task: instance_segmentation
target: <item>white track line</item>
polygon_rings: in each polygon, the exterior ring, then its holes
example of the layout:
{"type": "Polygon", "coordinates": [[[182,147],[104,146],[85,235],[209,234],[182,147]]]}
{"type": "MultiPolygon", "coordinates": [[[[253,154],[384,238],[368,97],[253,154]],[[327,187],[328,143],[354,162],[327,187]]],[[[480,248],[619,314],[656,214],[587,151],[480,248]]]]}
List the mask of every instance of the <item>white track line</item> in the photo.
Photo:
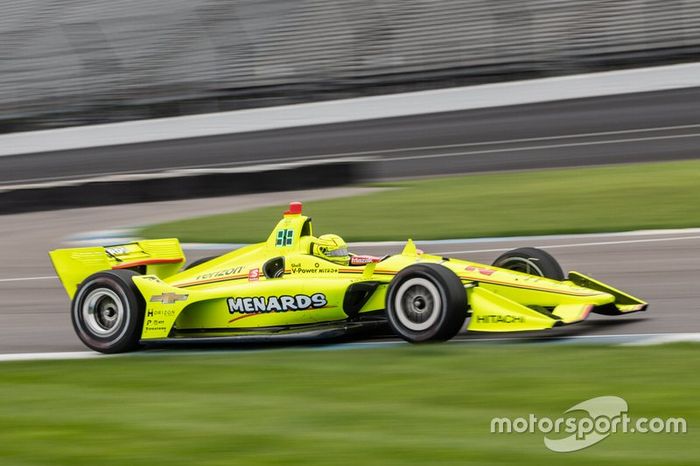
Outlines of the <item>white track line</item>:
{"type": "Polygon", "coordinates": [[[662,334],[648,335],[647,339],[634,340],[627,342],[621,344],[624,346],[647,346],[674,343],[680,343],[691,342],[696,343],[700,342],[700,333],[679,333],[675,334],[672,333],[668,334],[662,334]]]}
{"type": "MultiPolygon", "coordinates": [[[[596,246],[616,245],[625,244],[671,241],[694,240],[700,239],[700,236],[687,236],[686,237],[658,238],[612,241],[606,241],[579,243],[547,245],[540,245],[535,247],[551,249],[556,248],[572,248],[596,246]]],[[[463,253],[497,252],[510,250],[512,248],[495,248],[493,249],[471,250],[454,250],[438,252],[431,252],[431,254],[437,255],[463,253]]]]}
{"type": "MultiPolygon", "coordinates": [[[[503,242],[529,241],[570,240],[577,238],[587,238],[657,236],[700,234],[700,228],[683,228],[679,229],[641,230],[599,233],[560,234],[523,236],[460,238],[433,240],[416,240],[415,242],[423,247],[451,244],[458,245],[503,242]]],[[[136,237],[137,229],[123,229],[115,230],[94,231],[67,237],[66,242],[73,247],[110,245],[136,241],[140,238],[136,237]]],[[[186,250],[215,250],[236,249],[247,245],[250,243],[181,243],[182,248],[186,250]]],[[[368,241],[350,242],[350,247],[389,247],[405,245],[405,240],[398,241],[368,241]]]]}
{"type": "Polygon", "coordinates": [[[472,151],[430,154],[412,155],[373,159],[368,161],[376,162],[397,161],[451,157],[510,152],[519,152],[536,150],[555,149],[590,146],[597,145],[618,144],[625,143],[675,139],[700,137],[700,133],[694,133],[690,134],[672,135],[635,138],[619,139],[571,143],[528,146],[519,146],[507,148],[491,149],[472,151]]]}
{"type": "Polygon", "coordinates": [[[108,356],[96,352],[86,351],[82,351],[78,352],[57,352],[35,353],[20,353],[0,354],[0,362],[23,361],[33,361],[56,360],[68,360],[89,359],[108,356]]]}
{"type": "Polygon", "coordinates": [[[684,342],[700,342],[700,333],[655,333],[645,334],[641,333],[619,334],[573,335],[571,336],[551,336],[545,333],[535,336],[519,337],[515,335],[502,337],[450,340],[449,343],[469,343],[486,342],[490,343],[499,342],[530,342],[534,343],[545,342],[580,343],[602,341],[604,345],[606,340],[617,340],[616,344],[623,346],[644,346],[669,343],[684,342]]]}
{"type": "MultiPolygon", "coordinates": [[[[560,248],[573,248],[627,244],[676,241],[691,240],[696,240],[700,239],[700,235],[692,235],[694,236],[673,237],[638,239],[607,241],[586,242],[548,245],[540,245],[536,247],[551,249],[560,248]]],[[[513,248],[493,248],[491,249],[479,249],[457,250],[452,250],[436,252],[428,251],[428,253],[435,255],[470,253],[475,253],[498,252],[509,250],[513,248]]],[[[0,282],[16,282],[36,280],[58,279],[53,276],[40,276],[38,277],[32,277],[10,278],[0,279],[0,282]]],[[[390,244],[404,244],[403,242],[399,243],[390,242],[390,244]]],[[[376,243],[378,247],[385,243],[376,243]]],[[[503,238],[503,242],[511,239],[503,238]]],[[[629,232],[632,234],[638,234],[638,232],[629,232]]],[[[369,246],[372,243],[362,243],[369,246]]],[[[215,245],[224,247],[229,245],[215,245]]],[[[520,240],[527,241],[525,237],[520,240]]]]}
{"type": "MultiPolygon", "coordinates": [[[[650,132],[668,131],[700,128],[700,124],[689,124],[683,125],[639,128],[632,129],[583,133],[572,133],[563,135],[545,136],[524,138],[506,139],[464,143],[426,146],[413,146],[409,147],[367,151],[327,154],[324,156],[341,156],[378,155],[396,152],[412,152],[428,150],[434,150],[451,149],[469,147],[475,147],[487,145],[499,145],[546,141],[568,139],[587,138],[650,132]]],[[[315,155],[314,157],[321,157],[325,155],[315,155]]]]}
{"type": "Polygon", "coordinates": [[[28,277],[12,278],[8,278],[0,279],[0,283],[3,282],[17,282],[21,281],[42,280],[55,280],[58,278],[55,276],[38,276],[36,277],[28,277]]]}
{"type": "MultiPolygon", "coordinates": [[[[319,154],[290,157],[281,157],[266,159],[265,163],[303,162],[321,159],[332,159],[361,156],[366,157],[387,155],[395,153],[403,153],[477,147],[495,145],[506,145],[572,139],[579,139],[630,134],[700,128],[700,123],[683,125],[641,128],[622,130],[535,137],[453,144],[396,148],[377,150],[319,154]]],[[[459,156],[464,155],[474,155],[513,151],[521,151],[558,148],[600,144],[616,144],[626,142],[637,142],[661,139],[683,138],[700,136],[700,134],[693,134],[661,136],[652,136],[645,138],[622,139],[551,145],[527,146],[440,154],[408,155],[400,155],[396,157],[378,158],[371,161],[390,161],[459,156]]],[[[87,175],[73,175],[15,180],[0,182],[0,186],[22,183],[33,183],[45,181],[54,181],[80,179],[84,176],[96,177],[151,173],[157,173],[169,170],[177,170],[198,169],[222,167],[232,167],[254,163],[259,164],[260,160],[254,159],[232,162],[227,162],[193,165],[174,166],[149,170],[128,170],[108,172],[99,172],[87,175]]]]}
{"type": "MultiPolygon", "coordinates": [[[[656,333],[654,334],[625,334],[558,336],[526,337],[480,338],[452,340],[447,343],[455,345],[464,344],[496,343],[553,344],[595,344],[621,346],[646,346],[685,342],[700,343],[700,333],[656,333]]],[[[123,356],[141,356],[146,357],[179,355],[183,356],[198,355],[227,354],[236,352],[236,349],[226,350],[216,350],[208,351],[180,349],[181,350],[149,351],[116,355],[106,355],[91,351],[69,352],[23,353],[0,354],[0,362],[15,362],[61,360],[79,360],[123,356]]],[[[402,341],[363,341],[324,346],[298,347],[290,350],[319,351],[383,347],[403,345],[402,341]]],[[[260,351],[253,351],[245,350],[245,354],[257,353],[260,351]]],[[[273,351],[280,351],[278,347],[273,351]]]]}

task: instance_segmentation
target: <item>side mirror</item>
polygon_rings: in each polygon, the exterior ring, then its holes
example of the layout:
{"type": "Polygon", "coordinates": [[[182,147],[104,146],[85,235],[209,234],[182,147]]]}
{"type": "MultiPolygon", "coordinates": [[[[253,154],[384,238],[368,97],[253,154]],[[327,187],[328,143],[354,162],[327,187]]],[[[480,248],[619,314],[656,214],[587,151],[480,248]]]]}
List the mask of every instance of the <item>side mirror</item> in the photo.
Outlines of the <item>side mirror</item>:
{"type": "Polygon", "coordinates": [[[285,267],[285,262],[284,257],[277,257],[267,261],[263,266],[263,274],[268,278],[277,278],[281,277],[284,273],[285,267]]]}

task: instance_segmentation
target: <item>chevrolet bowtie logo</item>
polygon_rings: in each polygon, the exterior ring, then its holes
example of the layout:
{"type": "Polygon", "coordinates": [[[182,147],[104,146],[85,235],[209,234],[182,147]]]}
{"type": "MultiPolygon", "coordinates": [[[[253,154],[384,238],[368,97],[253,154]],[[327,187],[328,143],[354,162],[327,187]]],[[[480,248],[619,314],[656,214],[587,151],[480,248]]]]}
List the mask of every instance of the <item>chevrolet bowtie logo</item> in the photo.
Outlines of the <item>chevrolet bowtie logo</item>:
{"type": "Polygon", "coordinates": [[[172,304],[178,301],[184,301],[188,299],[188,294],[178,294],[171,292],[167,292],[169,293],[164,293],[160,295],[150,297],[150,302],[159,302],[163,304],[172,304]]]}

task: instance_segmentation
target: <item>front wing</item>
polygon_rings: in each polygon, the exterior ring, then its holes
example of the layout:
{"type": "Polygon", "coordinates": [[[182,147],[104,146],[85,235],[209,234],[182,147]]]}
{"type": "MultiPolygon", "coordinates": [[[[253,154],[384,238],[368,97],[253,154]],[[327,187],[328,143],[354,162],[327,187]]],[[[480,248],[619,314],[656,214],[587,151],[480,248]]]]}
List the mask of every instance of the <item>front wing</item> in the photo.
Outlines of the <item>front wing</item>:
{"type": "Polygon", "coordinates": [[[496,332],[504,332],[542,330],[583,321],[588,317],[591,312],[606,315],[618,315],[641,311],[647,308],[646,302],[577,272],[570,272],[568,280],[577,286],[584,287],[599,292],[579,302],[566,302],[558,305],[552,309],[529,307],[475,284],[467,284],[468,301],[472,312],[471,319],[467,328],[471,331],[496,332]]]}

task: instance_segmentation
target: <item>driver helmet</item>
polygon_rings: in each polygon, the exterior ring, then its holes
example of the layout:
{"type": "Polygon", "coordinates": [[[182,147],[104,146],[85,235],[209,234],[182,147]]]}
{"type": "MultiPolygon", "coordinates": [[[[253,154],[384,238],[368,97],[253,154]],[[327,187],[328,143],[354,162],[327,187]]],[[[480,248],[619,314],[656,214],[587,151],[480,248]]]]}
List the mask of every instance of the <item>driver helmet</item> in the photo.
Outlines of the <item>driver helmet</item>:
{"type": "Polygon", "coordinates": [[[348,265],[350,259],[346,242],[339,236],[334,234],[325,234],[320,236],[314,244],[312,251],[314,255],[335,263],[342,265],[348,265]]]}

